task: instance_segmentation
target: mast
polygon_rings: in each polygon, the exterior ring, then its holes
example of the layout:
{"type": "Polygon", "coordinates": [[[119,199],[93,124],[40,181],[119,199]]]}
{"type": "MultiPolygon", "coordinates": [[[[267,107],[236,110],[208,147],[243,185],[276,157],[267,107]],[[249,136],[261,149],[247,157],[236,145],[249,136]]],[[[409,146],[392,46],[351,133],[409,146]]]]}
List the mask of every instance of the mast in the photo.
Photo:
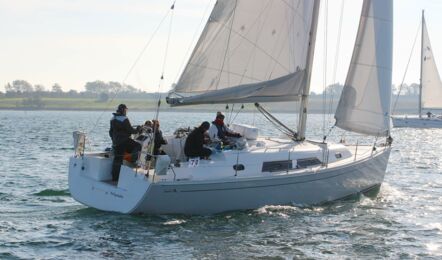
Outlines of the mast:
{"type": "Polygon", "coordinates": [[[420,76],[419,95],[419,118],[422,118],[422,81],[423,67],[424,45],[423,47],[424,41],[424,31],[425,21],[424,14],[424,10],[422,10],[422,27],[421,32],[421,57],[420,72],[420,76]]]}
{"type": "Polygon", "coordinates": [[[308,51],[306,67],[306,75],[305,84],[303,89],[300,108],[299,115],[299,119],[297,135],[297,140],[301,141],[305,139],[306,124],[307,116],[307,111],[309,92],[311,80],[312,67],[313,63],[313,59],[315,47],[316,35],[318,20],[319,12],[320,0],[314,0],[313,14],[310,34],[308,51]]]}

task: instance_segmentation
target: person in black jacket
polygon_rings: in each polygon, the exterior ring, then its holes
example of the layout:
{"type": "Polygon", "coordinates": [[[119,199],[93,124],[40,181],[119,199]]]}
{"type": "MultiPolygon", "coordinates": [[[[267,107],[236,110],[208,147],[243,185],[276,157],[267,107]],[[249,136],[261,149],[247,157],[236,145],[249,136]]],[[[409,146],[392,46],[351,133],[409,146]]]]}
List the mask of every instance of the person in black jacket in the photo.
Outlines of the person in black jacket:
{"type": "Polygon", "coordinates": [[[118,181],[122,162],[123,158],[125,152],[133,153],[137,153],[141,151],[141,145],[130,138],[132,134],[138,133],[138,129],[134,129],[131,125],[127,116],[126,117],[128,108],[125,104],[120,104],[117,109],[116,113],[113,113],[113,117],[110,122],[109,134],[112,140],[114,151],[114,158],[112,166],[112,181],[118,181]]]}
{"type": "Polygon", "coordinates": [[[187,157],[194,157],[207,158],[211,155],[212,151],[210,149],[203,147],[204,143],[205,133],[209,128],[210,127],[210,123],[206,121],[199,126],[199,127],[194,129],[188,136],[186,140],[184,148],[184,152],[187,157]]]}
{"type": "Polygon", "coordinates": [[[167,140],[164,139],[162,132],[160,129],[160,122],[157,120],[152,120],[154,132],[154,145],[153,154],[156,155],[165,155],[165,152],[161,150],[160,149],[161,146],[167,144],[167,140]]]}

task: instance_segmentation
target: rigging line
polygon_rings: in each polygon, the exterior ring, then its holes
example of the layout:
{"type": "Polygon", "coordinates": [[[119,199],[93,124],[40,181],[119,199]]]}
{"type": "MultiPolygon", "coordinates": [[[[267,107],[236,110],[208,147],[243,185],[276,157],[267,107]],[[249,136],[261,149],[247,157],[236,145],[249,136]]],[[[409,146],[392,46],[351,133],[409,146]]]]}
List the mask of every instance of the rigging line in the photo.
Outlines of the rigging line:
{"type": "MultiPolygon", "coordinates": [[[[336,85],[337,70],[338,64],[339,66],[339,61],[340,45],[342,32],[343,16],[345,0],[342,0],[341,5],[340,16],[338,30],[338,36],[336,45],[336,49],[334,63],[335,61],[333,75],[333,79],[332,83],[336,85]]],[[[329,125],[331,124],[331,120],[332,116],[331,116],[333,108],[334,100],[334,94],[335,94],[332,90],[330,94],[331,95],[329,105],[329,125]]]]}
{"type": "Polygon", "coordinates": [[[325,145],[325,149],[321,149],[322,151],[322,159],[324,163],[326,159],[327,150],[327,145],[325,142],[326,130],[326,122],[327,114],[326,116],[327,104],[327,76],[328,54],[328,0],[325,0],[324,7],[324,49],[323,76],[323,99],[322,103],[323,107],[323,119],[322,126],[323,142],[325,145]]]}
{"type": "MultiPolygon", "coordinates": [[[[164,82],[164,73],[166,65],[167,58],[172,28],[173,21],[173,17],[175,6],[176,1],[174,1],[174,2],[170,8],[171,12],[172,12],[169,24],[168,35],[167,37],[165,50],[164,55],[162,70],[157,92],[158,98],[156,110],[154,119],[155,117],[156,122],[158,122],[159,115],[161,103],[161,94],[160,89],[164,82]]],[[[156,139],[155,136],[157,132],[158,130],[159,132],[159,123],[158,123],[154,125],[153,129],[153,133],[154,137],[150,145],[149,149],[151,154],[154,154],[155,144],[156,139]]],[[[149,162],[148,169],[150,169],[151,168],[153,159],[152,158],[149,162]]],[[[155,177],[156,171],[154,171],[154,176],[152,177],[155,177]]]]}
{"type": "Polygon", "coordinates": [[[267,115],[262,111],[261,111],[258,109],[267,120],[274,125],[275,128],[284,134],[291,138],[295,138],[293,134],[285,129],[285,128],[280,125],[276,122],[268,115],[267,115]]]}
{"type": "Polygon", "coordinates": [[[274,119],[266,110],[261,107],[259,107],[255,105],[257,109],[262,115],[265,118],[271,123],[280,131],[285,134],[290,136],[290,134],[287,129],[284,129],[281,124],[277,123],[278,120],[274,120],[274,119]]]}
{"type": "MultiPolygon", "coordinates": [[[[150,38],[145,45],[142,50],[137,57],[127,73],[122,82],[124,87],[125,83],[132,71],[138,63],[141,58],[146,50],[150,45],[153,39],[162,25],[163,23],[169,15],[171,9],[169,8],[165,15],[160,22],[154,31],[150,38]]],[[[94,132],[93,131],[97,128],[96,127],[99,121],[111,104],[115,99],[119,93],[121,91],[117,90],[112,97],[108,102],[108,105],[105,106],[105,108],[99,116],[89,132],[89,134],[94,132]]]]}
{"type": "Polygon", "coordinates": [[[231,121],[230,120],[232,117],[235,104],[236,103],[233,103],[231,109],[229,113],[228,111],[228,116],[227,121],[229,125],[231,121]]]}
{"type": "Polygon", "coordinates": [[[255,126],[256,112],[256,110],[253,110],[253,117],[252,122],[252,126],[255,126]]]}
{"type": "Polygon", "coordinates": [[[238,115],[241,111],[243,108],[244,110],[244,104],[242,104],[240,108],[235,115],[231,121],[230,124],[232,124],[235,120],[238,115]]]}
{"type": "Polygon", "coordinates": [[[173,4],[171,7],[172,13],[170,17],[170,20],[168,34],[167,38],[166,45],[163,62],[161,79],[164,79],[164,73],[167,59],[170,42],[170,40],[172,28],[174,14],[173,10],[174,12],[175,4],[175,0],[173,4]]]}
{"type": "Polygon", "coordinates": [[[330,135],[332,131],[335,127],[337,125],[334,125],[330,127],[327,134],[323,136],[323,141],[325,144],[325,140],[326,142],[328,136],[330,135]]]}
{"type": "Polygon", "coordinates": [[[398,99],[401,93],[402,89],[409,66],[414,49],[416,44],[420,29],[422,25],[422,22],[420,22],[419,25],[418,30],[417,30],[414,42],[412,46],[411,52],[406,66],[405,70],[400,86],[398,93],[396,97],[392,111],[392,115],[393,113],[394,115],[398,100],[398,99]]]}
{"type": "MultiPolygon", "coordinates": [[[[156,140],[155,136],[157,132],[158,130],[159,132],[159,125],[158,121],[161,103],[161,94],[160,90],[162,85],[164,82],[164,73],[167,59],[171,33],[172,30],[173,18],[175,6],[176,1],[175,0],[170,8],[170,9],[172,13],[170,19],[168,34],[167,38],[166,45],[163,62],[162,70],[157,92],[158,96],[157,107],[156,106],[155,119],[157,123],[157,124],[154,125],[153,130],[153,138],[149,148],[150,154],[154,154],[155,144],[156,140]]],[[[153,161],[152,157],[148,165],[148,169],[150,169],[152,165],[153,161]]],[[[155,170],[154,173],[153,178],[155,178],[156,172],[155,170]]]]}
{"type": "Polygon", "coordinates": [[[323,106],[323,123],[322,121],[323,127],[322,125],[323,136],[325,136],[325,131],[326,125],[325,127],[326,115],[327,91],[326,92],[327,85],[327,75],[328,51],[327,53],[328,47],[328,0],[325,0],[324,11],[324,55],[323,60],[324,58],[323,67],[323,84],[324,82],[323,89],[323,100],[322,104],[323,106]]]}
{"type": "Polygon", "coordinates": [[[161,105],[161,94],[160,89],[164,82],[164,73],[166,65],[169,47],[171,34],[173,22],[174,13],[175,5],[176,1],[175,0],[170,8],[171,12],[169,27],[164,56],[163,63],[162,71],[159,84],[158,85],[158,89],[157,91],[158,95],[158,99],[155,117],[156,120],[158,120],[160,107],[161,105]]]}
{"type": "Polygon", "coordinates": [[[280,131],[289,137],[293,139],[296,139],[297,137],[297,133],[292,130],[285,125],[275,117],[269,113],[269,112],[257,103],[255,103],[255,106],[262,115],[267,119],[280,131]]]}

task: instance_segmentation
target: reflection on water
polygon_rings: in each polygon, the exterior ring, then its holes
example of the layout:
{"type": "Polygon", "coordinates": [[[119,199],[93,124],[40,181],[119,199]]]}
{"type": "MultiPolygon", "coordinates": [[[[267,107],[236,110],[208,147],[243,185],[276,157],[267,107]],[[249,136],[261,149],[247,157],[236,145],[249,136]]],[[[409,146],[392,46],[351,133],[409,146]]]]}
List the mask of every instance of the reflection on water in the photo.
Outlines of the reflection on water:
{"type": "MultiPolygon", "coordinates": [[[[103,150],[111,144],[108,135],[110,112],[101,117],[102,112],[14,111],[0,111],[0,213],[0,259],[29,258],[61,259],[84,258],[115,258],[119,259],[164,258],[180,259],[197,258],[352,258],[432,258],[437,259],[442,257],[442,158],[441,141],[442,130],[393,129],[394,143],[385,181],[376,198],[359,197],[317,207],[268,206],[253,210],[220,214],[212,216],[151,216],[139,215],[131,216],[103,212],[83,206],[70,197],[67,184],[68,157],[72,154],[72,131],[82,129],[88,132],[88,147],[94,150],[103,150]]],[[[213,121],[214,113],[165,113],[160,114],[161,125],[165,134],[170,134],[178,127],[196,126],[203,121],[213,121]]],[[[240,114],[236,117],[236,122],[256,124],[264,135],[280,136],[259,114],[240,114]]],[[[323,115],[311,115],[308,121],[308,137],[322,140],[323,115]]],[[[153,113],[130,112],[131,124],[138,124],[153,117],[153,113]]],[[[279,119],[294,128],[297,121],[296,115],[278,114],[279,119]]],[[[334,140],[341,138],[342,132],[335,129],[329,139],[334,140]]],[[[355,141],[358,136],[346,135],[346,140],[355,141]]],[[[375,138],[368,138],[368,142],[373,142],[375,138]]]]}

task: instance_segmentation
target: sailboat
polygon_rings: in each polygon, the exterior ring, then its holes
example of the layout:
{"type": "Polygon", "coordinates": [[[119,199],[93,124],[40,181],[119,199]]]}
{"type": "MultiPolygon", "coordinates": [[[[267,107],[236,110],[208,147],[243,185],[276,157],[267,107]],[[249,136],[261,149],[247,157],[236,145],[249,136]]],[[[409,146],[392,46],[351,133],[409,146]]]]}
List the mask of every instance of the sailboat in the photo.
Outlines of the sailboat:
{"type": "MultiPolygon", "coordinates": [[[[214,6],[206,25],[178,82],[166,101],[173,106],[224,103],[252,103],[271,120],[275,118],[264,110],[262,102],[299,101],[300,109],[298,129],[291,129],[279,123],[277,128],[286,134],[286,138],[264,137],[246,133],[257,133],[253,127],[242,125],[244,137],[242,146],[233,149],[214,152],[208,160],[196,158],[186,158],[183,154],[185,135],[170,136],[164,150],[167,155],[156,156],[154,166],[144,160],[146,148],[151,145],[150,138],[143,139],[143,152],[138,166],[122,165],[118,184],[111,181],[112,154],[106,152],[84,153],[84,135],[79,136],[75,155],[70,158],[69,175],[69,190],[74,199],[85,205],[102,210],[130,214],[142,213],[151,214],[211,214],[229,211],[254,209],[267,205],[315,205],[337,200],[353,195],[379,189],[383,181],[391,149],[390,124],[390,103],[391,99],[393,0],[364,0],[354,49],[344,89],[335,114],[336,126],[345,130],[375,138],[379,142],[368,145],[307,140],[305,136],[308,106],[308,99],[319,11],[319,0],[256,1],[252,0],[218,0],[214,6]]],[[[280,133],[275,130],[275,137],[280,133]]]]}
{"type": "Polygon", "coordinates": [[[421,47],[421,68],[420,75],[419,98],[419,116],[407,116],[401,117],[397,116],[393,116],[392,119],[394,127],[432,128],[442,128],[442,117],[434,115],[429,111],[423,117],[422,112],[423,108],[432,109],[442,109],[442,84],[435,61],[432,48],[430,42],[428,31],[425,20],[424,11],[422,11],[421,47]]]}

